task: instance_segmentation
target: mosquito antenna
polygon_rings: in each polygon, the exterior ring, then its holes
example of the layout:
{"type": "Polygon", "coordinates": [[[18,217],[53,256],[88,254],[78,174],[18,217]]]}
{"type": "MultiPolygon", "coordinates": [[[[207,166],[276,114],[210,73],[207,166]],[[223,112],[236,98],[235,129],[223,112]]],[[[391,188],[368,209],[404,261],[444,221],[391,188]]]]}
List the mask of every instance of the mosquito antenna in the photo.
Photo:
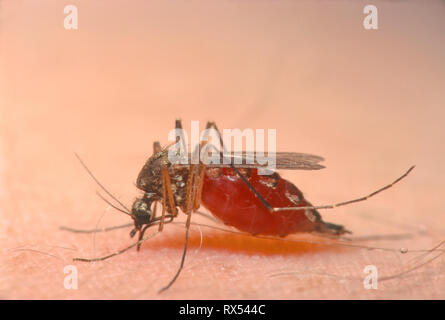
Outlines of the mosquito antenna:
{"type": "Polygon", "coordinates": [[[131,215],[131,213],[123,210],[113,204],[107,199],[98,192],[96,190],[96,195],[99,197],[109,205],[115,209],[119,211],[128,215],[131,215]]]}
{"type": "Polygon", "coordinates": [[[108,195],[114,200],[124,209],[127,211],[127,215],[130,210],[121,202],[112,194],[105,188],[93,174],[86,165],[77,153],[75,153],[75,155],[81,164],[90,176],[98,185],[102,190],[106,192],[107,196],[108,195]]]}

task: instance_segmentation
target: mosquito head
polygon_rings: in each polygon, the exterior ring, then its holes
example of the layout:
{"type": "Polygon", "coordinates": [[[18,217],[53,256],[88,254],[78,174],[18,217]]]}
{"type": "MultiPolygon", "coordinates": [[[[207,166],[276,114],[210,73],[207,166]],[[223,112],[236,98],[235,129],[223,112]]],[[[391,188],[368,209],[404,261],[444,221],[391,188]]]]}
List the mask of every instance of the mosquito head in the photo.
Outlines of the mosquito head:
{"type": "Polygon", "coordinates": [[[145,197],[141,198],[139,198],[134,201],[131,212],[132,216],[135,221],[135,224],[141,226],[145,224],[149,224],[151,220],[152,216],[151,205],[152,201],[149,199],[145,197]]]}

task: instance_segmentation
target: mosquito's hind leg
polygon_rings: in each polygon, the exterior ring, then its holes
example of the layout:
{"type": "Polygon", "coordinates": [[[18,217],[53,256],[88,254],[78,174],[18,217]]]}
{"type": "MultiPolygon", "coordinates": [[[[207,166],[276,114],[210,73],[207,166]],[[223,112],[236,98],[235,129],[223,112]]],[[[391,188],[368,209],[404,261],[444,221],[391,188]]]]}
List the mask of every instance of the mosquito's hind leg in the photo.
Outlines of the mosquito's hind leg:
{"type": "Polygon", "coordinates": [[[271,212],[290,211],[297,210],[295,209],[302,210],[307,210],[328,209],[332,209],[338,207],[347,205],[359,202],[364,201],[390,188],[403,179],[416,167],[412,165],[406,172],[391,183],[367,195],[362,197],[333,204],[316,206],[294,207],[272,208],[271,212]]]}
{"type": "MultiPolygon", "coordinates": [[[[256,190],[235,166],[231,163],[231,167],[234,171],[262,203],[271,213],[283,211],[306,210],[330,209],[358,202],[364,201],[376,195],[381,192],[390,188],[397,183],[406,177],[415,167],[415,166],[410,167],[406,172],[391,183],[373,192],[366,196],[334,204],[317,206],[275,208],[274,209],[256,190]]],[[[324,223],[323,228],[327,231],[333,233],[344,232],[349,232],[338,225],[328,223],[324,223]]],[[[224,153],[226,153],[225,147],[223,141],[221,134],[218,128],[214,122],[209,121],[207,124],[206,129],[210,129],[211,128],[215,129],[219,136],[221,145],[223,149],[224,153]]]]}

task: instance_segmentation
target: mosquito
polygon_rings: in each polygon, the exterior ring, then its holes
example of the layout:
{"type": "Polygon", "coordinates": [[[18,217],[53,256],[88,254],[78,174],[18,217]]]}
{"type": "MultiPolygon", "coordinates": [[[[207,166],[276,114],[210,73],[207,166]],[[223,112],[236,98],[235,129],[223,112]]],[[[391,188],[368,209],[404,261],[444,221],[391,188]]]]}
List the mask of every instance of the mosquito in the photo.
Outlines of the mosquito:
{"type": "MultiPolygon", "coordinates": [[[[262,164],[244,161],[240,164],[234,160],[237,156],[247,160],[247,153],[235,154],[220,153],[224,157],[232,157],[227,164],[205,164],[202,160],[195,164],[171,163],[168,156],[171,145],[164,148],[156,141],[153,145],[153,154],[145,163],[136,180],[136,186],[145,193],[141,197],[137,198],[129,209],[108,191],[95,177],[78,156],[80,162],[95,181],[118,205],[115,205],[99,194],[101,198],[114,208],[130,216],[133,220],[133,228],[130,233],[131,238],[138,234],[138,241],[127,248],[106,256],[92,259],[84,258],[73,258],[78,261],[100,261],[122,253],[134,247],[138,250],[145,240],[144,235],[148,228],[158,225],[158,232],[162,232],[165,225],[172,222],[181,211],[186,215],[184,247],[180,264],[175,274],[169,283],[158,292],[163,292],[171,287],[179,276],[183,268],[187,251],[192,214],[197,212],[201,205],[211,212],[216,218],[224,223],[248,234],[284,237],[292,233],[315,232],[336,237],[350,232],[342,226],[324,221],[317,210],[334,208],[364,201],[391,187],[406,177],[415,167],[410,167],[406,172],[391,183],[365,196],[333,204],[314,206],[304,198],[303,194],[294,184],[283,178],[276,172],[270,175],[261,175],[257,170],[265,168],[262,164]],[[158,204],[161,204],[161,213],[158,217],[158,204]]],[[[293,170],[318,170],[325,167],[319,163],[325,159],[315,155],[293,152],[276,152],[276,169],[293,170]]],[[[219,138],[221,146],[225,150],[219,129],[214,122],[208,122],[205,129],[214,130],[219,138]]],[[[196,150],[201,150],[208,144],[207,139],[202,139],[196,150]]],[[[176,120],[175,128],[182,132],[182,120],[176,120]]],[[[176,142],[185,141],[182,136],[178,136],[176,142]]],[[[71,231],[75,230],[64,228],[71,231]]]]}

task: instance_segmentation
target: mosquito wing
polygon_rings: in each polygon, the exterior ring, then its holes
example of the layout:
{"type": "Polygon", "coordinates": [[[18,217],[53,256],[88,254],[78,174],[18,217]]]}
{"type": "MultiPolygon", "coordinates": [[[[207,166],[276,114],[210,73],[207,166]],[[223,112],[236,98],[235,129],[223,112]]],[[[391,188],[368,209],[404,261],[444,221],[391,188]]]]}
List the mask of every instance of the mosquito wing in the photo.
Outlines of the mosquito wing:
{"type": "MultiPolygon", "coordinates": [[[[212,158],[208,158],[205,162],[207,167],[229,167],[233,165],[238,168],[267,168],[274,165],[275,169],[296,170],[318,170],[324,168],[324,166],[318,163],[325,159],[316,155],[302,153],[292,152],[265,153],[264,157],[260,158],[254,153],[238,152],[231,152],[233,153],[224,154],[220,153],[218,158],[218,153],[214,153],[212,158]]],[[[188,159],[192,160],[190,153],[188,159]]]]}

